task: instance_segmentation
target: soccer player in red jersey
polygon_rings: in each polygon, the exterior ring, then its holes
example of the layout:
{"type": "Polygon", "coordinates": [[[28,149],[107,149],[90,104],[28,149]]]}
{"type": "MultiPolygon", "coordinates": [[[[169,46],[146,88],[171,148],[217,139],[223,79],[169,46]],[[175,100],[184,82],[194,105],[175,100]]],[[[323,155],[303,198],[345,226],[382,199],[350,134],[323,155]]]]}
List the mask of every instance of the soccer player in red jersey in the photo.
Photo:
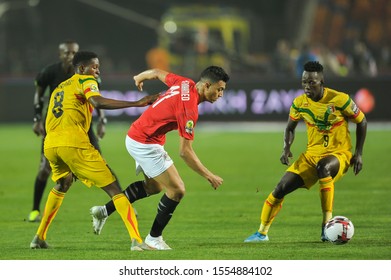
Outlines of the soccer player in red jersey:
{"type": "MultiPolygon", "coordinates": [[[[206,168],[200,160],[193,149],[194,131],[198,118],[198,104],[206,101],[212,103],[218,100],[223,94],[230,77],[220,66],[210,66],[201,73],[199,82],[195,82],[191,79],[158,69],[151,69],[134,76],[136,86],[142,91],[144,80],[158,79],[169,87],[129,128],[126,138],[126,148],[136,162],[136,174],[143,172],[145,180],[132,183],[124,192],[131,203],[148,196],[159,193],[165,188],[165,192],[159,203],[156,216],[150,231],[144,241],[147,245],[158,250],[171,250],[162,237],[162,233],[171,218],[174,211],[185,194],[185,186],[172,160],[164,149],[167,132],[177,129],[180,137],[180,156],[188,166],[203,177],[216,189],[223,183],[223,179],[206,168]]],[[[95,206],[91,208],[94,231],[99,235],[107,218],[115,210],[114,203],[110,202],[103,206],[95,206]]]]}

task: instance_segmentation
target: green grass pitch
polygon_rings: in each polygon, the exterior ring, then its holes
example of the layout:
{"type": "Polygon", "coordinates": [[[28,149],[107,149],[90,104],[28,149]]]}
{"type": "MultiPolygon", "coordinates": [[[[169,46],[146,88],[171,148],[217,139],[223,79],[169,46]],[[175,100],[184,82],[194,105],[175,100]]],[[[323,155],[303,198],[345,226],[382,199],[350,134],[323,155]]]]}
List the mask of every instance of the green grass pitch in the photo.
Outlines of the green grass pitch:
{"type": "MultiPolygon", "coordinates": [[[[354,222],[355,234],[348,244],[340,246],[320,242],[321,211],[317,184],[310,191],[299,190],[287,196],[282,209],[269,231],[270,242],[259,244],[244,244],[243,240],[258,229],[261,208],[264,200],[284,173],[285,167],[278,162],[282,147],[283,127],[273,132],[251,131],[239,131],[243,124],[232,124],[230,130],[218,129],[198,129],[194,146],[195,151],[206,166],[224,179],[223,185],[217,190],[212,189],[206,180],[190,170],[178,156],[178,137],[176,131],[168,134],[166,148],[173,159],[186,185],[187,193],[164,232],[164,238],[174,250],[168,251],[130,252],[130,239],[118,214],[112,214],[99,237],[92,233],[89,211],[90,206],[104,204],[109,198],[104,192],[94,187],[90,189],[78,182],[74,184],[66,196],[62,206],[48,233],[47,241],[53,248],[46,250],[30,250],[29,244],[37,229],[39,223],[29,223],[25,221],[32,205],[33,183],[38,168],[40,148],[40,139],[33,134],[30,124],[10,125],[0,125],[0,175],[1,180],[0,197],[1,259],[6,260],[230,260],[389,260],[391,256],[391,181],[389,156],[391,151],[390,129],[371,129],[370,123],[364,153],[364,166],[362,172],[356,177],[350,169],[346,176],[336,184],[334,215],[347,216],[354,222]]],[[[133,161],[125,149],[124,138],[129,125],[125,123],[108,123],[106,136],[100,142],[104,156],[119,178],[123,189],[131,182],[142,178],[135,175],[133,161]]],[[[133,203],[139,214],[139,228],[143,238],[147,234],[155,215],[161,194],[133,203]]],[[[292,150],[295,158],[305,149],[306,139],[304,129],[299,130],[292,150]]],[[[46,189],[41,207],[42,211],[49,189],[54,185],[51,180],[46,189]]]]}

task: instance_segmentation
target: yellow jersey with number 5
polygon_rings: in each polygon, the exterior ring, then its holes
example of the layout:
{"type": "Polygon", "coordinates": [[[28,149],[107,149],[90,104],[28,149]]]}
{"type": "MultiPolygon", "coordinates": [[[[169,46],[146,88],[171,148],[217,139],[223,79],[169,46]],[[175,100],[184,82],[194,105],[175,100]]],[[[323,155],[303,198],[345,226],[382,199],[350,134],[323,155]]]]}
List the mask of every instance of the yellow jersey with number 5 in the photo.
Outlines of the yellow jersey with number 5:
{"type": "Polygon", "coordinates": [[[88,101],[88,98],[92,96],[100,96],[97,80],[93,76],[76,74],[59,85],[53,92],[49,101],[46,122],[46,132],[44,148],[48,148],[64,146],[85,148],[91,145],[87,134],[91,124],[93,107],[88,101]]]}
{"type": "Polygon", "coordinates": [[[305,123],[307,128],[307,153],[314,155],[318,155],[322,156],[339,151],[351,151],[352,145],[348,122],[350,120],[355,123],[359,123],[363,120],[364,115],[351,98],[345,93],[328,88],[324,88],[324,94],[321,100],[316,102],[311,100],[305,93],[295,98],[290,109],[290,118],[295,121],[302,119],[305,123]]]}

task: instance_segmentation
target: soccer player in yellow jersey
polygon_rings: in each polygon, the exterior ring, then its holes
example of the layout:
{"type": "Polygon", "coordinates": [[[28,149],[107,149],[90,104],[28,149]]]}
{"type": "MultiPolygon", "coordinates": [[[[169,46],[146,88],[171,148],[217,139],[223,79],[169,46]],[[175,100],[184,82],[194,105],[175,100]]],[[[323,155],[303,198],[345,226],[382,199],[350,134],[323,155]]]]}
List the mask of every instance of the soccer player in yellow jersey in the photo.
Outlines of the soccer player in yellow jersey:
{"type": "Polygon", "coordinates": [[[310,189],[315,183],[319,182],[319,188],[322,213],[323,211],[321,241],[327,241],[324,231],[324,225],[332,216],[334,193],[334,183],[340,179],[347,171],[351,165],[356,176],[362,169],[362,153],[366,134],[367,122],[364,115],[349,96],[345,93],[324,87],[323,65],[316,61],[309,61],[304,66],[302,77],[303,94],[293,100],[284,136],[284,146],[280,160],[282,164],[289,165],[289,160],[292,156],[291,147],[294,139],[296,126],[301,119],[306,123],[308,143],[306,151],[300,155],[298,159],[289,166],[280,181],[264,202],[260,219],[261,223],[257,232],[247,238],[243,242],[259,242],[268,241],[268,231],[275,217],[280,210],[285,196],[299,188],[310,189]],[[356,143],[354,156],[351,151],[352,145],[348,124],[349,120],[356,123],[356,143]]]}
{"type": "Polygon", "coordinates": [[[117,109],[131,107],[141,107],[150,104],[156,99],[157,95],[147,96],[135,102],[116,100],[105,98],[99,93],[97,80],[100,74],[99,65],[99,60],[96,54],[92,52],[78,52],[74,55],[73,64],[76,73],[70,78],[61,83],[52,93],[48,106],[48,112],[46,120],[46,135],[44,143],[44,154],[50,164],[52,171],[52,179],[57,183],[50,192],[46,202],[44,213],[38,229],[30,245],[32,249],[48,248],[46,241],[47,232],[61,205],[65,195],[75,178],[79,180],[89,187],[94,186],[101,188],[111,197],[128,231],[132,242],[131,250],[141,251],[149,248],[144,243],[140,236],[138,229],[138,223],[132,206],[122,191],[115,177],[100,153],[91,143],[87,134],[90,127],[93,109],[117,109]]]}
{"type": "MultiPolygon", "coordinates": [[[[41,217],[40,208],[41,201],[47,184],[48,178],[50,177],[51,171],[49,163],[44,155],[43,149],[43,145],[45,134],[46,134],[44,125],[46,117],[46,112],[44,112],[44,98],[47,87],[49,90],[49,100],[51,94],[60,83],[71,77],[74,73],[72,62],[74,55],[79,49],[79,44],[72,40],[68,40],[59,44],[58,48],[60,61],[45,67],[40,71],[35,80],[33,131],[37,136],[42,136],[42,141],[39,167],[34,182],[33,203],[31,211],[28,216],[27,221],[32,222],[39,222],[41,217]]],[[[100,152],[100,147],[98,137],[102,139],[105,134],[105,127],[107,120],[104,115],[104,110],[96,110],[98,116],[99,116],[96,133],[96,134],[91,124],[88,134],[91,142],[100,152]]]]}

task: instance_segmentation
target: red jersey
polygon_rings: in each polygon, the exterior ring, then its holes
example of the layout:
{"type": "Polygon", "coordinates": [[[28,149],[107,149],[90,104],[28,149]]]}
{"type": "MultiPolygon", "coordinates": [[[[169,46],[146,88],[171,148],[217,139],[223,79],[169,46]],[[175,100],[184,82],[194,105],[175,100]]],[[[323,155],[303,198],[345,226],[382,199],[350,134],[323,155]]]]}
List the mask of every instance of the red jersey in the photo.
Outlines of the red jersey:
{"type": "Polygon", "coordinates": [[[170,88],[163,94],[150,106],[142,114],[130,127],[128,131],[128,136],[138,142],[146,144],[157,144],[164,145],[166,138],[166,133],[173,130],[178,130],[180,136],[190,140],[194,140],[194,128],[198,119],[198,109],[199,97],[194,80],[170,73],[166,77],[165,83],[170,88]]]}

